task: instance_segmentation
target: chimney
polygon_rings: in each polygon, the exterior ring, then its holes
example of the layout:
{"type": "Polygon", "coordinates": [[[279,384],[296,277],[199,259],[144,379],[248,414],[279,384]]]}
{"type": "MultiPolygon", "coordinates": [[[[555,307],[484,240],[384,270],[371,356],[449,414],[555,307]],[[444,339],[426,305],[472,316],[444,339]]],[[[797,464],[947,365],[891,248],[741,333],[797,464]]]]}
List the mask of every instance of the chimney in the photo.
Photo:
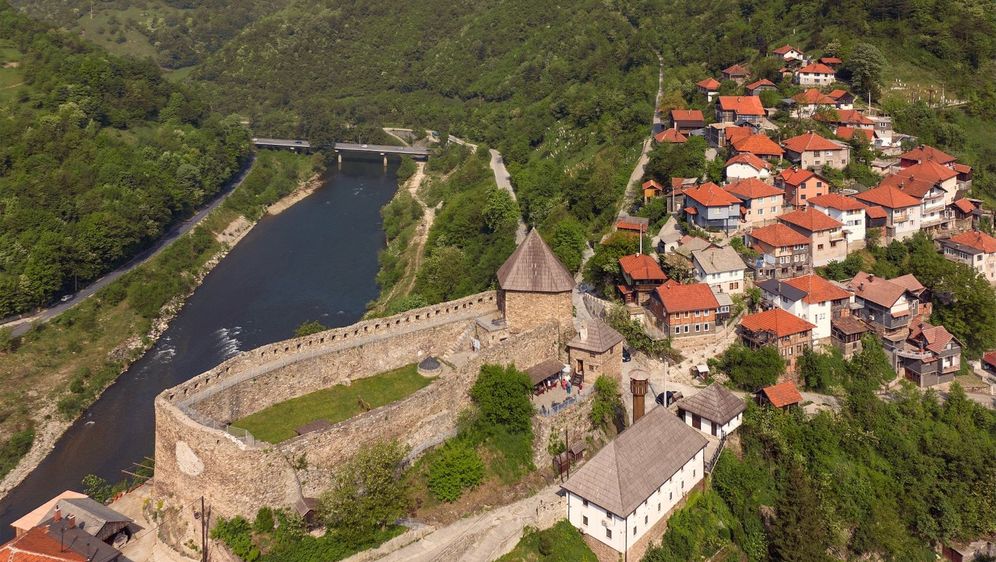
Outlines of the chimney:
{"type": "Polygon", "coordinates": [[[77,525],[75,515],[72,514],[68,514],[65,519],[66,519],[66,522],[69,527],[76,527],[77,525]]]}
{"type": "Polygon", "coordinates": [[[630,382],[633,404],[633,408],[632,423],[636,423],[639,419],[643,417],[645,413],[645,396],[648,390],[648,378],[647,373],[639,370],[634,370],[631,375],[630,382]]]}
{"type": "Polygon", "coordinates": [[[53,520],[54,522],[58,522],[62,520],[62,517],[61,510],[57,507],[53,515],[53,520]]]}

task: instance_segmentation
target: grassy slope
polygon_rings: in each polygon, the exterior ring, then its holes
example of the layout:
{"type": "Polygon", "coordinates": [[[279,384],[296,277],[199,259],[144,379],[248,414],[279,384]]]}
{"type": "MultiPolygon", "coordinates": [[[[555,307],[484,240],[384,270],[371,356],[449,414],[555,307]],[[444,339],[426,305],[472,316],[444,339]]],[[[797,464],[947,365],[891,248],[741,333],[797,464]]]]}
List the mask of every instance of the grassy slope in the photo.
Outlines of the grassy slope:
{"type": "Polygon", "coordinates": [[[597,558],[584,541],[578,530],[565,520],[561,520],[555,526],[541,531],[527,530],[523,537],[512,551],[498,559],[498,562],[597,562],[597,558]],[[544,554],[541,550],[541,544],[550,548],[549,554],[544,554]]]}
{"type": "Polygon", "coordinates": [[[233,426],[246,429],[258,439],[277,444],[296,435],[295,429],[310,422],[323,419],[333,424],[364,412],[363,402],[372,409],[399,400],[430,384],[433,380],[419,375],[415,363],[401,368],[353,381],[349,386],[340,384],[279,403],[235,422],[233,426]]]}

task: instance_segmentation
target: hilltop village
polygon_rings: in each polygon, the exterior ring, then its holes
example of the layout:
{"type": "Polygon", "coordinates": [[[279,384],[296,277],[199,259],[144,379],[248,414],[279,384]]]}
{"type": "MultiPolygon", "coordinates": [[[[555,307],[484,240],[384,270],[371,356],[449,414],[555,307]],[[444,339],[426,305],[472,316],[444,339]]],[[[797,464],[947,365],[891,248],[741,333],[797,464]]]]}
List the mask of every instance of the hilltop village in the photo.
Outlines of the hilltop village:
{"type": "MultiPolygon", "coordinates": [[[[806,54],[786,44],[772,52],[800,93],[782,99],[771,80],[752,80],[751,69],[737,63],[702,81],[684,107],[662,107],[649,164],[632,185],[614,228],[584,259],[603,264],[599,278],[569,272],[537,229],[529,230],[495,275],[494,290],[262,346],[239,354],[155,397],[155,474],[140,500],[120,499],[109,507],[75,491],[60,494],[13,524],[18,536],[0,548],[2,560],[127,560],[123,550],[138,530],[135,517],[115,511],[137,504],[163,559],[279,559],[281,552],[332,552],[352,560],[492,560],[523,548],[580,560],[682,560],[670,537],[692,528],[724,537],[713,552],[749,548],[748,537],[773,536],[761,549],[802,549],[807,522],[783,501],[752,497],[750,468],[730,477],[732,462],[756,462],[760,445],[797,462],[784,433],[741,436],[751,420],[768,429],[830,423],[854,404],[853,396],[908,405],[938,399],[919,409],[995,407],[996,351],[957,336],[966,326],[946,326],[961,294],[941,282],[950,264],[973,281],[996,286],[996,243],[993,214],[982,200],[970,197],[972,167],[893,128],[892,118],[854,96],[837,78],[840,57],[806,54]],[[675,159],[690,151],[714,164],[708,177],[661,177],[660,155],[675,159]],[[719,493],[743,498],[742,513],[717,513],[702,506],[719,493]],[[917,259],[941,273],[922,279],[907,269],[917,259]],[[780,534],[790,523],[802,540],[780,534]]],[[[927,548],[954,562],[996,555],[991,532],[969,537],[942,534],[927,548]]],[[[789,487],[799,485],[798,511],[815,511],[814,493],[792,465],[789,487]]],[[[892,442],[881,447],[908,453],[892,442]]]]}

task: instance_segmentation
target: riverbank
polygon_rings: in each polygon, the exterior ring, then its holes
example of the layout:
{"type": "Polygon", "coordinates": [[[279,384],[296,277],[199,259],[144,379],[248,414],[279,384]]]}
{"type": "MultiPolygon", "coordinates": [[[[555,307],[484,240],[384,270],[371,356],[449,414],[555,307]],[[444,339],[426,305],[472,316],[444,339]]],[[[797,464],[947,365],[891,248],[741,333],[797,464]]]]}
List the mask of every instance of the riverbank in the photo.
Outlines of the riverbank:
{"type": "Polygon", "coordinates": [[[0,413],[3,417],[0,434],[4,440],[23,427],[33,427],[36,436],[30,449],[0,483],[1,500],[47,457],[58,440],[81,414],[136,360],[152,347],[206,276],[259,221],[247,218],[279,213],[307,196],[321,185],[314,161],[302,156],[261,152],[258,164],[230,200],[213,211],[204,221],[172,246],[135,270],[110,284],[75,309],[26,335],[17,351],[0,355],[0,372],[11,373],[7,386],[12,390],[0,400],[0,413]]]}

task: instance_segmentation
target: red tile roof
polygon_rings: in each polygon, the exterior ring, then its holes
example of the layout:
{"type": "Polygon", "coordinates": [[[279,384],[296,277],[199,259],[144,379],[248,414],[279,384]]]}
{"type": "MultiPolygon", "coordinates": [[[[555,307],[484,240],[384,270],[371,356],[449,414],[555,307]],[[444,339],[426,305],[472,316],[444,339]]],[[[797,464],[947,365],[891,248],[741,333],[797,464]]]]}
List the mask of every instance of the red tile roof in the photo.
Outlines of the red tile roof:
{"type": "Polygon", "coordinates": [[[857,296],[886,308],[890,308],[907,292],[915,294],[919,292],[916,288],[922,286],[916,278],[912,276],[908,279],[895,278],[891,280],[861,271],[845,284],[857,296]]]}
{"type": "Polygon", "coordinates": [[[85,562],[86,558],[81,554],[62,546],[59,540],[49,535],[46,527],[39,526],[31,529],[0,547],[0,561],[7,562],[85,562]]]}
{"type": "Polygon", "coordinates": [[[828,74],[832,75],[835,74],[835,71],[827,65],[818,63],[813,63],[803,67],[798,70],[799,73],[820,74],[828,74]]]}
{"type": "Polygon", "coordinates": [[[658,280],[662,282],[668,278],[655,259],[645,254],[637,254],[633,255],[629,255],[619,258],[619,264],[623,272],[635,281],[654,281],[658,280]]]}
{"type": "Polygon", "coordinates": [[[817,326],[791,313],[780,308],[774,308],[762,312],[745,315],[740,324],[746,329],[752,332],[766,332],[771,333],[778,337],[784,337],[808,331],[817,326]]]}
{"type": "Polygon", "coordinates": [[[841,89],[832,89],[827,95],[834,100],[838,101],[846,95],[850,94],[847,90],[841,89]]]}
{"type": "Polygon", "coordinates": [[[622,219],[617,222],[615,226],[617,230],[631,231],[636,232],[647,232],[648,225],[622,219]]]}
{"type": "Polygon", "coordinates": [[[794,95],[792,99],[801,104],[808,105],[833,105],[835,100],[824,94],[817,89],[811,88],[804,92],[794,95]]]}
{"type": "Polygon", "coordinates": [[[798,390],[792,381],[788,381],[768,387],[765,387],[762,391],[772,405],[777,408],[782,408],[791,405],[797,404],[802,402],[802,397],[798,390]]]}
{"type": "Polygon", "coordinates": [[[979,231],[966,231],[950,238],[950,241],[975,249],[983,253],[996,253],[996,239],[986,233],[979,231]]]}
{"type": "Polygon", "coordinates": [[[802,52],[788,44],[781,47],[777,48],[772,51],[774,54],[783,55],[787,54],[791,51],[802,52]]]}
{"type": "Polygon", "coordinates": [[[896,175],[915,178],[935,182],[942,182],[957,176],[957,172],[952,169],[933,160],[926,160],[917,164],[909,166],[900,170],[896,175]]]}
{"type": "Polygon", "coordinates": [[[935,182],[906,175],[893,174],[883,178],[880,182],[878,186],[889,186],[897,188],[904,193],[917,199],[921,199],[935,186],[935,182]]]}
{"type": "Polygon", "coordinates": [[[990,351],[983,354],[982,360],[996,369],[996,351],[990,351]]]}
{"type": "Polygon", "coordinates": [[[740,200],[727,192],[712,182],[709,182],[700,186],[685,191],[685,196],[707,207],[722,207],[740,203],[740,200]]]}
{"type": "Polygon", "coordinates": [[[722,83],[711,77],[708,78],[703,80],[696,83],[696,85],[710,91],[714,91],[718,90],[722,83]]]}
{"type": "Polygon", "coordinates": [[[696,215],[698,214],[698,210],[694,206],[690,206],[683,209],[686,214],[691,215],[696,215]]]}
{"type": "Polygon", "coordinates": [[[687,142],[687,137],[674,128],[661,131],[654,138],[657,143],[670,143],[679,144],[687,142]]]}
{"type": "Polygon", "coordinates": [[[874,206],[869,206],[865,209],[867,217],[873,219],[883,219],[887,218],[887,213],[881,206],[873,205],[874,206]]]}
{"type": "Polygon", "coordinates": [[[747,178],[725,185],[725,189],[729,192],[743,200],[755,199],[763,197],[776,196],[784,196],[784,191],[764,182],[754,178],[747,178]]]}
{"type": "Polygon", "coordinates": [[[821,57],[819,60],[820,63],[827,64],[842,64],[843,60],[837,57],[821,57]]]}
{"type": "Polygon", "coordinates": [[[802,153],[807,151],[824,150],[842,150],[846,148],[813,132],[808,132],[801,135],[783,141],[783,146],[787,149],[797,153],[802,153]]]}
{"type": "Polygon", "coordinates": [[[736,155],[726,161],[725,166],[730,166],[734,164],[744,164],[752,167],[757,170],[770,169],[771,165],[750,152],[745,152],[736,155]]]}
{"type": "Polygon", "coordinates": [[[719,106],[722,111],[733,111],[739,115],[764,116],[764,109],[759,96],[719,96],[719,106]]]}
{"type": "Polygon", "coordinates": [[[670,111],[671,119],[674,121],[687,121],[704,122],[704,116],[701,110],[689,110],[675,109],[670,111]]]}
{"type": "Polygon", "coordinates": [[[922,342],[924,347],[928,350],[936,354],[940,354],[955,337],[942,326],[934,326],[926,322],[921,321],[912,326],[908,340],[916,342],[922,342]]]}
{"type": "Polygon", "coordinates": [[[680,284],[672,280],[657,287],[656,293],[662,304],[665,311],[670,314],[681,312],[700,310],[714,310],[718,308],[719,304],[709,285],[704,283],[686,284],[680,284]]]}
{"type": "Polygon", "coordinates": [[[862,136],[870,143],[874,137],[874,131],[870,129],[865,129],[841,126],[836,129],[834,134],[838,137],[845,140],[850,140],[854,138],[855,134],[858,134],[862,136]]]}
{"type": "Polygon", "coordinates": [[[961,163],[954,162],[950,164],[951,168],[960,174],[967,174],[972,172],[972,167],[961,163]]]}
{"type": "Polygon", "coordinates": [[[845,211],[851,211],[865,208],[865,205],[853,198],[844,196],[838,193],[829,193],[808,199],[808,204],[826,208],[830,208],[845,211]]]}
{"type": "Polygon", "coordinates": [[[809,304],[815,304],[830,301],[847,299],[850,297],[850,293],[842,288],[818,275],[812,274],[784,280],[783,283],[787,284],[805,293],[803,301],[809,304]]]}
{"type": "Polygon", "coordinates": [[[781,223],[777,223],[768,226],[752,229],[749,234],[751,238],[765,243],[774,247],[784,247],[798,245],[808,245],[811,241],[809,238],[781,223]]]}
{"type": "Polygon", "coordinates": [[[941,164],[947,164],[956,161],[956,158],[936,148],[926,145],[919,145],[919,146],[901,155],[899,159],[921,162],[929,160],[937,162],[941,164]]]}
{"type": "Polygon", "coordinates": [[[748,152],[757,155],[779,157],[783,155],[784,151],[780,146],[765,135],[761,134],[753,134],[746,137],[741,138],[733,142],[733,148],[739,152],[748,152]]]}
{"type": "Polygon", "coordinates": [[[914,197],[904,193],[892,185],[881,185],[867,191],[854,195],[855,198],[870,205],[877,205],[884,208],[895,209],[907,208],[919,205],[920,201],[914,197]]]}
{"type": "Polygon", "coordinates": [[[798,226],[810,232],[814,232],[841,228],[844,224],[809,206],[804,210],[799,210],[781,215],[777,218],[782,222],[798,226]]]}
{"type": "Polygon", "coordinates": [[[976,208],[974,204],[967,199],[962,199],[957,200],[952,204],[964,213],[968,214],[974,212],[976,208]]]}
{"type": "Polygon", "coordinates": [[[755,81],[749,84],[745,87],[748,91],[754,90],[757,88],[764,86],[777,87],[774,83],[767,79],[763,79],[755,81]]]}
{"type": "Polygon", "coordinates": [[[753,134],[753,130],[747,126],[730,126],[723,129],[723,133],[728,142],[731,144],[739,140],[747,137],[753,134]]]}
{"type": "Polygon", "coordinates": [[[723,74],[733,76],[745,76],[748,74],[748,70],[742,65],[738,64],[735,64],[727,68],[722,71],[723,74]]]}
{"type": "Polygon", "coordinates": [[[661,184],[654,179],[651,179],[643,182],[642,187],[644,189],[649,189],[651,188],[658,191],[661,191],[665,188],[661,184]]]}
{"type": "Polygon", "coordinates": [[[794,186],[798,186],[809,179],[817,175],[811,170],[795,168],[787,168],[782,170],[779,175],[786,184],[794,186]]]}

